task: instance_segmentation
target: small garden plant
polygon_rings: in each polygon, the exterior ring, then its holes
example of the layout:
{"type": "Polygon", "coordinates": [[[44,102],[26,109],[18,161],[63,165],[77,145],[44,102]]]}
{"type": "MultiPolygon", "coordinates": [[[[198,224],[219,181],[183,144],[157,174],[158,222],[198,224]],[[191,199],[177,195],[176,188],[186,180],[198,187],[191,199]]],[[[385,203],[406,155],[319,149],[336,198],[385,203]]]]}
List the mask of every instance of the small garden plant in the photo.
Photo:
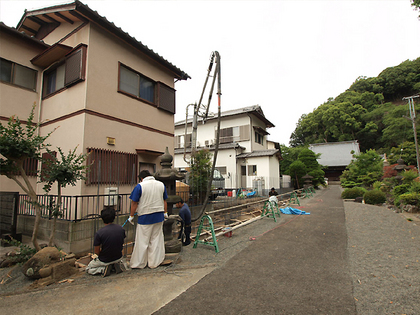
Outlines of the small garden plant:
{"type": "Polygon", "coordinates": [[[374,189],[376,190],[371,190],[366,192],[363,196],[363,198],[366,204],[371,204],[373,205],[382,204],[386,202],[386,194],[379,190],[374,189]]]}

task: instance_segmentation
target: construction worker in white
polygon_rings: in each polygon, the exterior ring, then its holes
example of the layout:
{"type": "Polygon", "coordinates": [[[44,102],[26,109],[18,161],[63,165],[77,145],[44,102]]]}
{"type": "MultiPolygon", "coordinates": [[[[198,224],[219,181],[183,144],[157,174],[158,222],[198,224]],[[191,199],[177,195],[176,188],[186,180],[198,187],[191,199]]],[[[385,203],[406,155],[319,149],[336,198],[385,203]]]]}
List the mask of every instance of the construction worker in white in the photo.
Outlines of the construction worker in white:
{"type": "Polygon", "coordinates": [[[144,268],[147,266],[150,268],[156,268],[164,261],[165,255],[165,250],[163,228],[163,223],[167,215],[167,204],[166,200],[168,197],[165,185],[153,177],[148,170],[142,170],[139,175],[140,183],[135,186],[130,196],[131,202],[130,216],[128,220],[132,225],[136,211],[138,215],[138,223],[136,231],[135,243],[130,262],[130,268],[144,268]]]}

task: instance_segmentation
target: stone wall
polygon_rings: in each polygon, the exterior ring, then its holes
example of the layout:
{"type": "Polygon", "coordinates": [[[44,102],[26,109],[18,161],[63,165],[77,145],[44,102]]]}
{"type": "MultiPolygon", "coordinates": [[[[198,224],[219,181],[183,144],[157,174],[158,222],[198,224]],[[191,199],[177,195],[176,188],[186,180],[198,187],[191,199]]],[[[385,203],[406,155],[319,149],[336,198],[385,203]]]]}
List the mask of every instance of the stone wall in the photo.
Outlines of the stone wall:
{"type": "MultiPolygon", "coordinates": [[[[55,239],[56,245],[68,253],[74,253],[93,252],[93,240],[95,232],[105,225],[99,217],[98,219],[92,219],[79,221],[75,222],[73,221],[57,220],[56,226],[55,239]]],[[[31,236],[32,234],[35,218],[34,216],[19,215],[17,222],[17,231],[25,235],[31,236]]],[[[50,220],[42,218],[39,226],[38,237],[40,244],[46,243],[47,245],[50,236],[53,220],[50,220]]],[[[128,240],[132,240],[134,237],[134,227],[128,223],[124,227],[126,231],[128,240]]],[[[116,218],[114,223],[122,225],[128,217],[127,215],[116,218]]]]}

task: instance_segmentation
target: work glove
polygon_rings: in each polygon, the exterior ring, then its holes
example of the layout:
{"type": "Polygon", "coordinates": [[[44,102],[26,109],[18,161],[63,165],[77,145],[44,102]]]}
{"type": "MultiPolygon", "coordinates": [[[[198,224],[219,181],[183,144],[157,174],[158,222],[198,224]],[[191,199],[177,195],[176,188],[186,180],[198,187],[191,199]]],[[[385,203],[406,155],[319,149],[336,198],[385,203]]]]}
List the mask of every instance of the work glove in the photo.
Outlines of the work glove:
{"type": "Polygon", "coordinates": [[[133,218],[134,220],[134,216],[130,216],[128,219],[129,222],[133,225],[134,225],[133,218]]]}
{"type": "Polygon", "coordinates": [[[167,219],[168,219],[168,214],[166,213],[164,213],[164,218],[167,219]]]}

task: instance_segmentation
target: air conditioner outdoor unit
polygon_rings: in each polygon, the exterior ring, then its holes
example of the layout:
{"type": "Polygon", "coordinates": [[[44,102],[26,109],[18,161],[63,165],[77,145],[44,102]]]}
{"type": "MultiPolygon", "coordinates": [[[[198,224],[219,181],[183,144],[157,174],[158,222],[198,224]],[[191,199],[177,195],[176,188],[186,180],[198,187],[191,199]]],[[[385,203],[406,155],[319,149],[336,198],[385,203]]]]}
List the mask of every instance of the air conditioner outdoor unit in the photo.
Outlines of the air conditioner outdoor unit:
{"type": "Polygon", "coordinates": [[[104,191],[104,206],[114,206],[118,204],[118,188],[116,187],[106,187],[104,191]]]}

